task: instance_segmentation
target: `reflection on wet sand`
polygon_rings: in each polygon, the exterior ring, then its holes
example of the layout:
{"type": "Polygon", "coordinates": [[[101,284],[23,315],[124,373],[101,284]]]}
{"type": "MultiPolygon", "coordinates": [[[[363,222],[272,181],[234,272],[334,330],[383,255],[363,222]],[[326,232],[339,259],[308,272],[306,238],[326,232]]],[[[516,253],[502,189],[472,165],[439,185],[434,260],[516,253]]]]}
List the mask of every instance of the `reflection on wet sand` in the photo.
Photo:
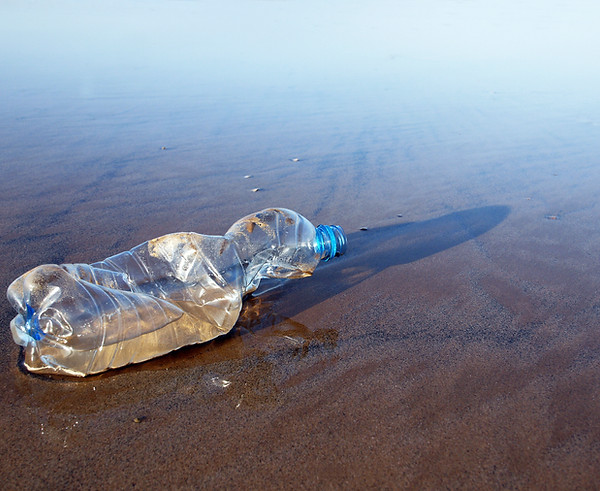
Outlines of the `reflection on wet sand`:
{"type": "MultiPolygon", "coordinates": [[[[126,392],[139,402],[144,401],[144,393],[139,392],[134,385],[121,391],[118,398],[109,399],[110,392],[102,381],[116,377],[122,377],[127,373],[143,376],[147,373],[168,370],[175,372],[190,370],[203,372],[200,382],[192,391],[204,394],[205,402],[209,403],[214,397],[236,400],[245,407],[275,404],[278,399],[280,376],[275,368],[283,363],[294,363],[316,350],[327,358],[334,356],[338,334],[336,329],[310,329],[301,323],[277,313],[273,306],[273,301],[263,296],[246,298],[239,320],[231,333],[208,343],[184,348],[147,362],[110,371],[82,380],[59,376],[34,375],[22,370],[27,377],[16,387],[19,392],[32,398],[41,407],[46,407],[54,413],[71,412],[85,413],[89,411],[107,410],[111,405],[106,402],[111,399],[118,408],[126,397],[128,405],[133,402],[126,392]],[[30,391],[29,378],[45,381],[41,390],[30,391]],[[103,401],[100,407],[89,406],[89,388],[93,386],[94,398],[103,401]]],[[[158,393],[167,393],[173,388],[168,384],[154,389],[150,397],[156,397],[158,393]]]]}

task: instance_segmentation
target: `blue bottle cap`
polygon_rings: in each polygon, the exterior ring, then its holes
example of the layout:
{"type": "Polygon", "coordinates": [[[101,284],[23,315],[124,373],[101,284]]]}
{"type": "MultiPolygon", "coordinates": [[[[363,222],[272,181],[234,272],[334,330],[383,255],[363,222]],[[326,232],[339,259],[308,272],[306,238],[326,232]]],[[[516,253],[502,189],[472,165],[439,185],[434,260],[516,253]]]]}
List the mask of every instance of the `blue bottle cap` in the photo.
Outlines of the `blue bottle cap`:
{"type": "Polygon", "coordinates": [[[347,243],[347,239],[342,227],[335,225],[320,225],[316,228],[315,249],[322,259],[326,261],[334,257],[342,255],[346,252],[347,243]]]}

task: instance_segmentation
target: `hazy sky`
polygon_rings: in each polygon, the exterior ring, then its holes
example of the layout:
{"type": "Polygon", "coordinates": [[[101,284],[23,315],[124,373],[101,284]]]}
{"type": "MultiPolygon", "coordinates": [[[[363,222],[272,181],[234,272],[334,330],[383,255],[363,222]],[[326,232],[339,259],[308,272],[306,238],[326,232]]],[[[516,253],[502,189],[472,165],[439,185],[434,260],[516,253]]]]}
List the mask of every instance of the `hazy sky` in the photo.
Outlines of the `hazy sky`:
{"type": "Polygon", "coordinates": [[[280,77],[386,76],[422,65],[438,64],[441,71],[452,71],[466,65],[479,67],[479,72],[502,73],[514,68],[554,70],[560,77],[598,77],[600,8],[598,2],[581,0],[477,1],[473,0],[347,1],[222,0],[218,1],[171,0],[117,1],[43,1],[3,0],[0,6],[0,54],[2,61],[0,76],[5,85],[20,77],[69,77],[90,78],[120,76],[159,77],[177,72],[205,80],[257,83],[280,77]]]}

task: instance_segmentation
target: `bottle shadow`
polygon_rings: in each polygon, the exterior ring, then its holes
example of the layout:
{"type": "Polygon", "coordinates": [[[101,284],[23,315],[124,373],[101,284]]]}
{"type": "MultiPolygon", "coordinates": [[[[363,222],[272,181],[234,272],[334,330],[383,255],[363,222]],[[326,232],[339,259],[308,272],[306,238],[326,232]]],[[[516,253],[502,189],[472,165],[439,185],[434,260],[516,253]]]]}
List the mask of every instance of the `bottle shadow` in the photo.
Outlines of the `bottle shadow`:
{"type": "MultiPolygon", "coordinates": [[[[510,207],[495,205],[455,212],[436,218],[420,222],[412,222],[386,226],[348,234],[348,251],[345,255],[319,267],[309,281],[288,281],[283,288],[270,288],[268,283],[245,302],[251,305],[257,297],[262,299],[263,304],[268,304],[269,300],[276,304],[278,315],[286,317],[292,317],[331,297],[335,296],[390,267],[414,262],[444,251],[482,235],[500,224],[510,213],[510,207]]],[[[257,317],[253,329],[260,329],[261,318],[257,317]]]]}

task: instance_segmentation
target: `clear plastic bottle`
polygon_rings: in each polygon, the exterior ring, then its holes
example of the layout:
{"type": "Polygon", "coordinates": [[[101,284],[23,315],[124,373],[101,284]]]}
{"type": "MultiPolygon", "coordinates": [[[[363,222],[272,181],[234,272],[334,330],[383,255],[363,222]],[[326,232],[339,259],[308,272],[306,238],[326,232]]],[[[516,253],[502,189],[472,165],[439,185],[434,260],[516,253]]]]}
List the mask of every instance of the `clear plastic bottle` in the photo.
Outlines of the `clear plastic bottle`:
{"type": "Polygon", "coordinates": [[[130,250],[93,264],[41,265],[19,277],[8,288],[8,299],[19,314],[10,322],[14,341],[24,347],[24,364],[30,371],[84,376],[157,357],[186,345],[205,342],[230,331],[239,316],[244,295],[255,291],[262,278],[299,278],[311,275],[320,260],[328,260],[345,252],[346,238],[341,227],[320,225],[316,228],[304,217],[290,210],[271,208],[240,219],[222,236],[208,236],[195,233],[174,233],[144,243],[130,250]]]}

